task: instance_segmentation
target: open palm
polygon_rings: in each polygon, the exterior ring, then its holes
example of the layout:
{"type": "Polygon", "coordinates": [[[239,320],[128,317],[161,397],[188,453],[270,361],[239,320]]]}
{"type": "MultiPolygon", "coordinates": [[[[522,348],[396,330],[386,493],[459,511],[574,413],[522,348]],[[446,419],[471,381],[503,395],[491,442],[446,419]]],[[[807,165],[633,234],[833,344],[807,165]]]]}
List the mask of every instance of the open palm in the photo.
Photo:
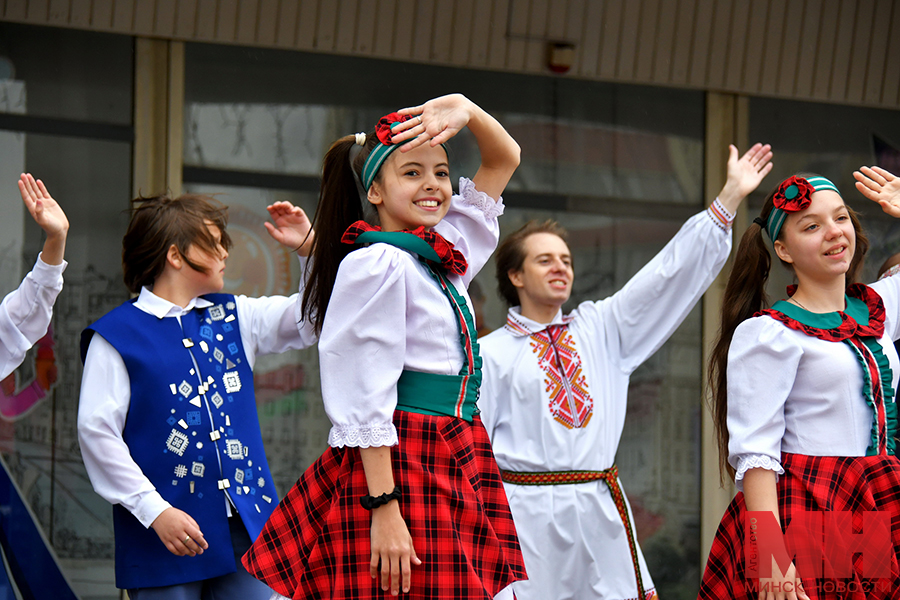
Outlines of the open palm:
{"type": "Polygon", "coordinates": [[[400,151],[405,151],[421,145],[430,140],[432,146],[444,143],[455,135],[467,125],[472,115],[473,103],[461,94],[450,94],[429,101],[422,105],[403,109],[397,112],[403,115],[410,115],[416,117],[395,127],[393,139],[394,143],[401,143],[413,137],[418,136],[404,145],[400,151]]]}
{"type": "Polygon", "coordinates": [[[265,222],[265,227],[272,238],[287,247],[307,257],[313,240],[312,225],[304,210],[287,202],[282,201],[271,204],[267,209],[273,222],[265,222]]]}
{"type": "Polygon", "coordinates": [[[773,156],[770,144],[756,143],[744,155],[738,158],[738,150],[734,145],[729,146],[730,155],[727,165],[727,175],[728,183],[732,184],[738,194],[742,197],[747,196],[757,188],[762,180],[771,170],[773,166],[771,160],[773,156]]]}
{"type": "Polygon", "coordinates": [[[854,172],[853,176],[857,180],[855,185],[862,195],[880,205],[883,211],[895,217],[900,218],[900,179],[888,171],[876,166],[870,167],[863,167],[858,171],[854,172]]]}

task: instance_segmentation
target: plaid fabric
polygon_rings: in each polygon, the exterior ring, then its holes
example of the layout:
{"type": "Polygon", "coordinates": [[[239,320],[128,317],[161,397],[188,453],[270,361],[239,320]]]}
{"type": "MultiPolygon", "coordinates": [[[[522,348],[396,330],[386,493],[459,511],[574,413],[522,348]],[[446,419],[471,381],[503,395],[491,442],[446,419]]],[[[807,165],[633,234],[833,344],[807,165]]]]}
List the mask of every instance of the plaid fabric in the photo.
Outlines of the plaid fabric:
{"type": "MultiPolygon", "coordinates": [[[[891,518],[891,532],[894,554],[891,558],[891,580],[867,580],[861,577],[861,555],[854,557],[854,580],[803,579],[804,588],[811,600],[828,600],[843,598],[856,600],[891,599],[900,597],[900,570],[897,557],[900,550],[900,460],[893,456],[843,457],[815,457],[783,453],[782,462],[785,472],[778,482],[779,507],[782,524],[789,525],[793,511],[849,511],[855,513],[878,510],[890,512],[891,518]]],[[[700,591],[699,600],[726,599],[757,600],[756,581],[748,581],[745,576],[743,523],[745,511],[743,493],[738,493],[723,516],[711,549],[700,591]]]]}
{"type": "MultiPolygon", "coordinates": [[[[472,424],[459,419],[395,411],[394,420],[401,441],[391,451],[396,483],[402,488],[401,511],[407,523],[422,566],[413,567],[410,593],[403,596],[413,599],[456,600],[489,599],[512,582],[525,578],[524,564],[502,482],[486,433],[477,416],[472,424]]],[[[303,475],[278,506],[257,541],[246,554],[243,561],[249,572],[285,596],[306,599],[346,599],[363,600],[388,597],[369,576],[371,513],[360,507],[359,498],[369,493],[357,447],[331,447],[303,475]]]]}
{"type": "MultiPolygon", "coordinates": [[[[467,272],[467,261],[465,257],[460,251],[455,249],[454,245],[439,234],[433,231],[426,230],[423,225],[413,230],[407,230],[403,232],[414,235],[420,238],[433,248],[440,260],[440,266],[451,273],[461,276],[467,272]]],[[[377,232],[381,231],[380,227],[371,225],[361,220],[351,224],[342,236],[341,242],[347,244],[354,244],[361,233],[370,231],[377,232]]]]}

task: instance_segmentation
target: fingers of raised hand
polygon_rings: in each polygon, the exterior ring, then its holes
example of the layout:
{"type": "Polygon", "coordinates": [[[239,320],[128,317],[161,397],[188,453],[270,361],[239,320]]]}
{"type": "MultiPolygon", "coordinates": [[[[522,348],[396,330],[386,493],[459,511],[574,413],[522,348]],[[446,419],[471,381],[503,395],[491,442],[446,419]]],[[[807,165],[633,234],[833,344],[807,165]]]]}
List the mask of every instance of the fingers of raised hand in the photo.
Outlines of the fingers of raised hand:
{"type": "Polygon", "coordinates": [[[30,195],[35,196],[40,194],[40,190],[33,176],[29,173],[24,173],[20,175],[20,181],[24,186],[26,190],[30,195]]]}
{"type": "Polygon", "coordinates": [[[425,105],[420,105],[413,107],[407,107],[399,110],[397,114],[406,115],[416,115],[420,114],[424,111],[425,105]]]}
{"type": "Polygon", "coordinates": [[[771,149],[771,145],[765,144],[757,143],[744,155],[750,165],[759,170],[760,170],[770,161],[773,156],[771,149]]]}
{"type": "Polygon", "coordinates": [[[887,182],[891,182],[897,178],[894,175],[888,171],[882,168],[877,166],[872,166],[871,170],[879,175],[887,182]]]}
{"type": "Polygon", "coordinates": [[[889,180],[885,175],[893,177],[890,173],[878,167],[871,168],[869,167],[863,166],[856,172],[853,173],[857,180],[864,181],[858,174],[877,184],[879,186],[883,186],[887,184],[889,180]]]}

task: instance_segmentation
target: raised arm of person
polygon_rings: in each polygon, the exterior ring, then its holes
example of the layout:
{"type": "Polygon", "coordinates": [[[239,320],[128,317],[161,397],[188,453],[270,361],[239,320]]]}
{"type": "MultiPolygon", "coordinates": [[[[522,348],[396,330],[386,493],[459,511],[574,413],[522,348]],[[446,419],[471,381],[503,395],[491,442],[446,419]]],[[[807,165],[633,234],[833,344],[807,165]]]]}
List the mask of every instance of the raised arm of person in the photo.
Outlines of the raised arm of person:
{"type": "Polygon", "coordinates": [[[24,279],[18,288],[6,296],[0,304],[0,378],[5,378],[20,364],[29,348],[46,333],[52,317],[52,307],[63,285],[62,274],[65,268],[64,253],[69,224],[65,214],[57,202],[51,197],[43,183],[29,174],[22,174],[18,183],[23,202],[31,215],[47,235],[43,250],[33,269],[24,279]]]}
{"type": "Polygon", "coordinates": [[[611,347],[617,347],[621,370],[630,373],[656,351],[679,325],[715,278],[727,259],[731,246],[731,222],[738,207],[745,197],[755,189],[772,168],[770,145],[756,144],[740,158],[736,146],[730,146],[726,182],[717,200],[703,213],[694,216],[682,227],[672,240],[619,291],[610,298],[599,303],[586,303],[578,308],[589,319],[592,312],[597,314],[596,322],[603,328],[611,347]],[[599,318],[606,309],[612,312],[612,317],[599,318]]]}
{"type": "Polygon", "coordinates": [[[900,219],[900,178],[886,170],[877,166],[869,167],[864,166],[852,174],[857,181],[855,185],[862,195],[880,205],[883,211],[895,217],[900,219]]]}
{"type": "Polygon", "coordinates": [[[729,159],[727,165],[727,177],[725,185],[716,198],[731,214],[735,214],[743,200],[758,187],[762,180],[773,169],[771,145],[758,143],[748,150],[743,156],[739,157],[738,147],[729,144],[729,159]]]}
{"type": "Polygon", "coordinates": [[[41,259],[48,265],[58,265],[63,262],[67,235],[69,224],[67,217],[57,202],[52,198],[41,180],[35,180],[31,174],[21,174],[18,184],[23,201],[35,222],[45,231],[46,237],[41,255],[41,259]]]}
{"type": "Polygon", "coordinates": [[[476,140],[481,158],[481,165],[472,180],[478,190],[496,200],[502,193],[520,162],[520,147],[496,119],[461,94],[452,94],[431,100],[422,105],[403,109],[397,112],[416,117],[395,127],[394,143],[410,140],[399,150],[406,151],[428,142],[433,146],[444,143],[465,127],[469,128],[476,140]]]}
{"type": "Polygon", "coordinates": [[[275,296],[255,298],[244,296],[238,296],[237,306],[245,352],[252,367],[257,356],[305,348],[315,344],[317,337],[313,326],[302,316],[302,298],[307,276],[306,261],[312,245],[314,234],[311,222],[303,209],[288,202],[280,201],[266,207],[272,220],[263,224],[272,238],[298,255],[302,267],[298,292],[289,296],[275,296]]]}

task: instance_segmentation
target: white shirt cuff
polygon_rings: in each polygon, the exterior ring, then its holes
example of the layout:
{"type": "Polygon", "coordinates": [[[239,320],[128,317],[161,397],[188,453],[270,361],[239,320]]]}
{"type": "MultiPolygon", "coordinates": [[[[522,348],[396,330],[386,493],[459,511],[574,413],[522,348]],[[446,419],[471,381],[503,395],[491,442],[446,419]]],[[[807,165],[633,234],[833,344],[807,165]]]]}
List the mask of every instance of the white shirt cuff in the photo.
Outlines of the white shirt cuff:
{"type": "Polygon", "coordinates": [[[133,515],[140,521],[145,528],[149,528],[159,515],[165,510],[171,507],[171,504],[164,500],[156,490],[145,494],[133,511],[133,515]]]}
{"type": "Polygon", "coordinates": [[[707,213],[713,222],[721,229],[726,232],[730,231],[735,215],[731,213],[719,202],[718,198],[716,198],[707,210],[707,213]]]}
{"type": "Polygon", "coordinates": [[[42,260],[42,253],[40,253],[32,271],[32,276],[37,284],[42,286],[49,287],[59,286],[62,281],[62,275],[68,263],[64,260],[58,265],[49,265],[42,260]]]}

